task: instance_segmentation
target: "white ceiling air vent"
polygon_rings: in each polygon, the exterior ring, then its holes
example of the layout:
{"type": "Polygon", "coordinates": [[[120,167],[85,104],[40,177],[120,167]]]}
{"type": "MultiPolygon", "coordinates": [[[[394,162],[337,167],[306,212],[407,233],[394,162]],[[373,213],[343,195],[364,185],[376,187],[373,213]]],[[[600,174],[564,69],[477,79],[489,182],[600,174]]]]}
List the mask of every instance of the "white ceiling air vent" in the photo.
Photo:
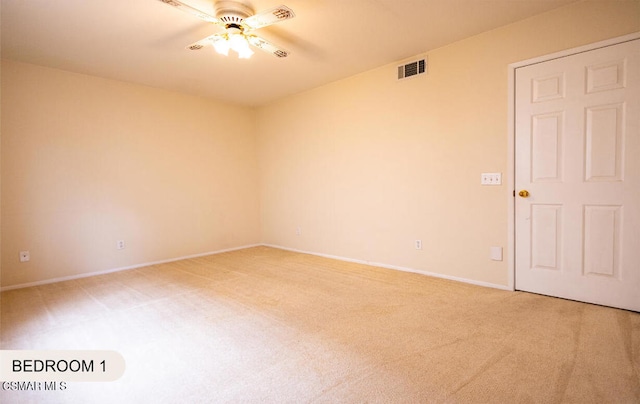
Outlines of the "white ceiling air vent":
{"type": "Polygon", "coordinates": [[[398,80],[406,79],[412,77],[418,76],[426,73],[427,69],[426,62],[426,58],[403,64],[398,66],[398,80]]]}

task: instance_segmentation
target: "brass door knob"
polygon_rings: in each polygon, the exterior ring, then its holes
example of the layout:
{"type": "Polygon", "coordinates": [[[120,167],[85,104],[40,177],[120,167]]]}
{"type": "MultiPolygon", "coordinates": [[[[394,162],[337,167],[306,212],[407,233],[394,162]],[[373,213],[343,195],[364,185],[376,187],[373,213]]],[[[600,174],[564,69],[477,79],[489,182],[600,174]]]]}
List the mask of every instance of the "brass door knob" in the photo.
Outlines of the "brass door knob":
{"type": "Polygon", "coordinates": [[[526,190],[522,190],[519,192],[519,196],[525,198],[529,196],[529,192],[526,190]]]}

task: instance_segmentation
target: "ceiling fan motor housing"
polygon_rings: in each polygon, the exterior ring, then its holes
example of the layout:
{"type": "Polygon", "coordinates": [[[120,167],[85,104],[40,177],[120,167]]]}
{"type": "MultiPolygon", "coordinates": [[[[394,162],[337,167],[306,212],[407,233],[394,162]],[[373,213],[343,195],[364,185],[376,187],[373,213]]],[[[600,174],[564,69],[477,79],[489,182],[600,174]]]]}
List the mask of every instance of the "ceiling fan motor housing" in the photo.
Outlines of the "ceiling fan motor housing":
{"type": "Polygon", "coordinates": [[[227,25],[231,24],[238,25],[246,18],[253,15],[253,10],[244,4],[232,1],[220,1],[215,4],[216,17],[222,22],[227,25]]]}

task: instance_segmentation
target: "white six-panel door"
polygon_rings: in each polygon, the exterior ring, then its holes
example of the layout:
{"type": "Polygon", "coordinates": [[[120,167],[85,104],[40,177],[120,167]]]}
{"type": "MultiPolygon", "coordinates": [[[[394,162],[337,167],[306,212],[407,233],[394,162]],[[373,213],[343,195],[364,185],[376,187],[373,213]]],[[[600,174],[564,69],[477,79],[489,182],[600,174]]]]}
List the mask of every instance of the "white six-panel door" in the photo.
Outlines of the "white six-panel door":
{"type": "Polygon", "coordinates": [[[633,310],[640,311],[640,40],[635,40],[516,69],[515,144],[515,239],[515,289],[633,310]]]}

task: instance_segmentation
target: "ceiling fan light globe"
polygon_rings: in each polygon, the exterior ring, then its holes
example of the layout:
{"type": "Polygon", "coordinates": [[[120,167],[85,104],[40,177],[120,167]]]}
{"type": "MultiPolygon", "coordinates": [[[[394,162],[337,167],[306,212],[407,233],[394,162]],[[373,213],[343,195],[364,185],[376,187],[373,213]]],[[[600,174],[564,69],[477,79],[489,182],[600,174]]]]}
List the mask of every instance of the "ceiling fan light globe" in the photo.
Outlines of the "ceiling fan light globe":
{"type": "Polygon", "coordinates": [[[223,39],[219,40],[213,41],[213,46],[216,52],[225,56],[228,56],[229,51],[230,47],[229,42],[226,40],[223,39]]]}
{"type": "Polygon", "coordinates": [[[231,49],[238,53],[239,58],[249,59],[254,52],[250,49],[249,43],[247,39],[244,35],[240,34],[233,34],[229,36],[229,40],[228,42],[231,49]]]}
{"type": "Polygon", "coordinates": [[[247,43],[246,39],[240,34],[231,34],[228,41],[230,48],[236,51],[238,51],[242,49],[246,46],[248,46],[247,43]]]}

